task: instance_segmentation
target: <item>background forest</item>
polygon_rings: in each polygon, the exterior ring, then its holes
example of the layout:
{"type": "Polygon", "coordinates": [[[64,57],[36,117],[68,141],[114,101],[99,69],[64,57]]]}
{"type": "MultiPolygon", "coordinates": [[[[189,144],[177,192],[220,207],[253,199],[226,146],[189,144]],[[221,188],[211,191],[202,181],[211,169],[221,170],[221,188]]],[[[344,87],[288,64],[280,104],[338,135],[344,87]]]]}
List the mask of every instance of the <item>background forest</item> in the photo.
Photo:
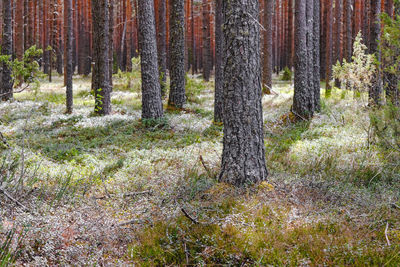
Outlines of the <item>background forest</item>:
{"type": "Polygon", "coordinates": [[[0,240],[0,266],[122,266],[127,265],[150,266],[212,265],[243,266],[400,266],[400,260],[400,64],[400,0],[46,0],[2,0],[0,4],[0,240]]]}

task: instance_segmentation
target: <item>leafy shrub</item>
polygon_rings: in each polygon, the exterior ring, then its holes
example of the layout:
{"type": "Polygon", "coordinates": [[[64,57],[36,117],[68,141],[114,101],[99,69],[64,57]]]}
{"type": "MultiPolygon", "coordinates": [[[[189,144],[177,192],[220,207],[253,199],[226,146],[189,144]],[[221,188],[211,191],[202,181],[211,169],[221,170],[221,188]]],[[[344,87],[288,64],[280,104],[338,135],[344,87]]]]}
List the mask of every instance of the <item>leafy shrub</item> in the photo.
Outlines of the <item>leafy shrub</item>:
{"type": "Polygon", "coordinates": [[[376,56],[367,54],[367,48],[362,42],[361,32],[360,34],[359,32],[353,46],[353,54],[351,62],[347,62],[346,59],[343,59],[343,63],[337,62],[337,64],[333,66],[333,78],[338,79],[343,86],[350,90],[353,90],[357,92],[366,92],[371,84],[373,75],[376,72],[375,57],[376,56]]]}

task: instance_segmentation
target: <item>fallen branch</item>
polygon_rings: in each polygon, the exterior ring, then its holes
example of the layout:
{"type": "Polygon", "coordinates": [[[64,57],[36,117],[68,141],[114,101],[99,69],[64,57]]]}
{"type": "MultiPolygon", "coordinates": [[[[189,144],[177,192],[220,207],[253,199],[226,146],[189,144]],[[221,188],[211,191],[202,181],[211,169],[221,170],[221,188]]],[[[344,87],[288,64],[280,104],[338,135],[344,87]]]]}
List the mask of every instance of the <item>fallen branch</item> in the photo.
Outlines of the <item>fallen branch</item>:
{"type": "Polygon", "coordinates": [[[148,191],[137,192],[133,192],[124,194],[124,197],[131,197],[140,195],[144,195],[148,194],[151,195],[152,193],[152,191],[150,190],[146,190],[148,191]]]}
{"type": "Polygon", "coordinates": [[[0,94],[0,97],[6,96],[12,94],[20,93],[24,91],[28,88],[29,88],[29,84],[24,87],[22,89],[9,92],[0,94]]]}
{"type": "Polygon", "coordinates": [[[389,223],[387,222],[385,230],[385,236],[388,246],[392,246],[391,245],[390,241],[388,237],[388,233],[389,223]]]}
{"type": "MultiPolygon", "coordinates": [[[[129,225],[134,224],[142,224],[146,223],[145,221],[141,220],[134,219],[126,222],[125,222],[115,225],[115,226],[120,227],[129,225]]],[[[114,226],[113,224],[112,227],[114,227],[114,226]]]]}
{"type": "Polygon", "coordinates": [[[202,165],[206,171],[209,177],[211,177],[211,172],[207,165],[206,164],[201,154],[199,157],[200,159],[200,163],[201,161],[202,165]]]}
{"type": "Polygon", "coordinates": [[[0,189],[0,193],[4,194],[7,198],[23,209],[24,211],[29,212],[29,209],[26,207],[21,203],[10,195],[8,192],[1,188],[0,189]]]}
{"type": "Polygon", "coordinates": [[[391,203],[391,207],[397,209],[399,209],[400,211],[400,206],[394,203],[391,203]]]}
{"type": "Polygon", "coordinates": [[[200,224],[200,222],[195,219],[188,214],[183,207],[182,209],[181,207],[181,210],[185,216],[186,217],[191,221],[196,224],[200,224]]]}

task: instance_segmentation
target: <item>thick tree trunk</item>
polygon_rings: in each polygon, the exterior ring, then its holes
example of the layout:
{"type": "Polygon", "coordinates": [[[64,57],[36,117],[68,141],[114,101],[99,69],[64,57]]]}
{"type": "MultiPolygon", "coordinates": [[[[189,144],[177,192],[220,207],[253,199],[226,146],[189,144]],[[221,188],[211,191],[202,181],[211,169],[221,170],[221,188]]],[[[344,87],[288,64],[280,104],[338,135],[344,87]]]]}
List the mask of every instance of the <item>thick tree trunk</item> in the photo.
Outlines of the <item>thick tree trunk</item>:
{"type": "Polygon", "coordinates": [[[215,78],[215,91],[214,114],[214,121],[220,124],[223,120],[223,78],[224,80],[223,61],[224,55],[223,53],[224,49],[223,28],[223,24],[224,20],[223,15],[224,15],[223,10],[223,0],[216,0],[216,13],[215,34],[215,38],[216,44],[215,51],[216,55],[215,78]]]}
{"type": "Polygon", "coordinates": [[[272,54],[273,32],[272,30],[273,24],[272,20],[273,16],[274,4],[274,0],[265,0],[264,20],[264,27],[265,29],[264,34],[263,53],[264,51],[263,64],[263,92],[266,94],[271,94],[272,84],[272,77],[273,69],[272,54]]]}
{"type": "Polygon", "coordinates": [[[263,128],[261,74],[260,45],[260,27],[258,22],[259,12],[259,0],[232,0],[223,2],[223,7],[225,19],[224,34],[224,117],[224,130],[222,164],[219,180],[228,183],[238,186],[242,186],[265,180],[268,174],[265,162],[265,153],[263,128]]]}
{"type": "MultiPolygon", "coordinates": [[[[3,0],[3,31],[1,53],[3,55],[9,55],[11,61],[13,43],[12,28],[12,15],[11,0],[3,0]]],[[[1,79],[0,94],[1,94],[0,99],[5,101],[13,98],[13,80],[11,76],[11,70],[6,63],[3,63],[2,70],[2,75],[1,79]]]]}
{"type": "Polygon", "coordinates": [[[157,9],[158,9],[158,16],[159,20],[158,35],[157,41],[158,47],[158,57],[159,75],[160,79],[161,91],[162,96],[165,96],[166,92],[167,64],[166,41],[166,20],[167,22],[166,13],[166,1],[161,0],[157,9]]]}
{"type": "Polygon", "coordinates": [[[168,105],[177,108],[182,108],[185,103],[185,37],[184,0],[170,0],[170,40],[169,44],[170,66],[170,92],[168,105]]]}
{"type": "Polygon", "coordinates": [[[313,21],[313,63],[310,69],[313,73],[314,100],[314,111],[319,112],[321,108],[320,101],[320,87],[321,89],[320,82],[321,78],[320,77],[320,0],[314,0],[313,13],[314,20],[313,21]]]}
{"type": "Polygon", "coordinates": [[[142,119],[158,119],[163,117],[163,110],[161,98],[161,93],[159,77],[159,72],[157,58],[157,49],[155,23],[154,1],[138,1],[138,12],[139,34],[142,80],[142,119]]]}
{"type": "Polygon", "coordinates": [[[65,57],[66,55],[65,61],[66,83],[66,113],[72,113],[73,107],[73,97],[72,76],[73,72],[72,59],[72,20],[72,0],[64,0],[64,13],[65,11],[64,18],[65,18],[64,23],[65,48],[65,57]]]}
{"type": "Polygon", "coordinates": [[[110,96],[111,90],[109,70],[109,11],[108,0],[92,0],[92,11],[93,33],[93,48],[94,68],[92,82],[92,86],[95,96],[95,113],[102,115],[107,115],[111,113],[111,105],[110,96]]]}
{"type": "Polygon", "coordinates": [[[202,60],[203,58],[203,77],[205,81],[209,81],[210,77],[211,69],[211,50],[210,23],[210,17],[209,13],[208,0],[203,0],[202,8],[203,8],[203,40],[203,47],[202,51],[203,55],[202,60]]]}
{"type": "MultiPolygon", "coordinates": [[[[370,24],[370,53],[374,54],[379,62],[381,61],[381,54],[379,46],[380,41],[381,37],[381,25],[380,21],[381,9],[381,0],[370,0],[371,13],[370,24]]],[[[382,86],[382,82],[381,73],[379,69],[374,76],[372,83],[369,89],[369,95],[370,105],[381,105],[382,86]]]]}
{"type": "Polygon", "coordinates": [[[294,64],[295,68],[294,79],[294,94],[292,111],[298,120],[307,120],[313,117],[314,110],[314,105],[315,101],[314,96],[314,83],[313,70],[314,57],[313,48],[314,50],[313,35],[314,28],[313,19],[314,8],[313,5],[313,0],[296,0],[296,6],[295,10],[296,14],[295,19],[295,59],[294,64]]]}

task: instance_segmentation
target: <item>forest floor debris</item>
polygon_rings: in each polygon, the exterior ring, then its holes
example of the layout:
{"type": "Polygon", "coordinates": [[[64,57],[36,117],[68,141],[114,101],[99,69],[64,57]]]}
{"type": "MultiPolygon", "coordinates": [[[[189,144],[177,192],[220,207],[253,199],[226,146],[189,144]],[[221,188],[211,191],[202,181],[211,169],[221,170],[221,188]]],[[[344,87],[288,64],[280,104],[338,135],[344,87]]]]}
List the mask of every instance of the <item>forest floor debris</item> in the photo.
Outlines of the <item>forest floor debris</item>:
{"type": "Polygon", "coordinates": [[[3,157],[0,172],[2,176],[10,178],[21,173],[21,165],[36,176],[27,175],[22,188],[3,179],[0,184],[13,199],[37,215],[33,215],[18,208],[15,201],[0,193],[0,248],[13,230],[13,242],[8,247],[7,254],[16,256],[16,264],[28,264],[33,266],[97,264],[107,266],[129,264],[152,265],[208,264],[281,265],[385,265],[394,267],[400,264],[400,205],[400,178],[399,171],[389,156],[370,140],[368,111],[365,107],[365,99],[353,97],[351,92],[334,91],[331,99],[323,99],[322,110],[310,123],[292,123],[284,119],[290,109],[293,89],[289,83],[277,81],[273,89],[276,94],[263,97],[267,165],[271,173],[267,182],[241,190],[216,182],[222,148],[222,127],[212,124],[213,84],[189,77],[187,112],[166,111],[168,124],[148,130],[140,121],[140,93],[137,79],[129,80],[132,91],[127,90],[122,77],[116,77],[113,95],[113,114],[105,117],[92,116],[94,98],[90,93],[90,78],[74,77],[75,110],[72,115],[63,114],[65,98],[62,77],[54,77],[54,83],[44,82],[38,94],[26,92],[17,95],[14,102],[0,104],[0,131],[11,148],[0,147],[3,157]]]}

